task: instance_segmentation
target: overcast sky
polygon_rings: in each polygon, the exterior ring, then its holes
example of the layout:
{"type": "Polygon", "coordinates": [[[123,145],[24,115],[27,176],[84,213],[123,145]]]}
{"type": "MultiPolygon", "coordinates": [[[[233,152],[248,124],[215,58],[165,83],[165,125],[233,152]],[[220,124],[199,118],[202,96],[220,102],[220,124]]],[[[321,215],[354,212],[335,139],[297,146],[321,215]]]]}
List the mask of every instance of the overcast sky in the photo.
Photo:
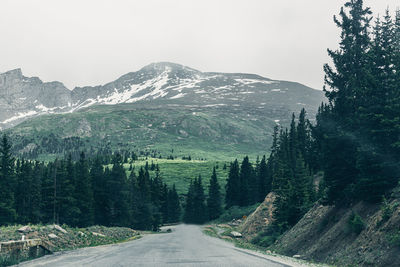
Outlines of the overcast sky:
{"type": "MultiPolygon", "coordinates": [[[[130,71],[135,71],[152,62],[167,61],[178,63],[203,71],[255,73],[273,79],[297,81],[317,89],[322,89],[323,81],[322,65],[328,61],[326,48],[337,48],[339,32],[332,20],[333,15],[338,13],[345,0],[196,0],[147,0],[137,1],[111,0],[107,1],[95,0],[1,0],[0,11],[0,73],[15,68],[21,68],[25,76],[37,76],[46,81],[60,80],[70,89],[76,86],[95,85],[109,82],[130,71]]],[[[400,4],[399,0],[365,0],[366,5],[371,6],[375,14],[383,14],[388,5],[393,12],[400,4]]]]}

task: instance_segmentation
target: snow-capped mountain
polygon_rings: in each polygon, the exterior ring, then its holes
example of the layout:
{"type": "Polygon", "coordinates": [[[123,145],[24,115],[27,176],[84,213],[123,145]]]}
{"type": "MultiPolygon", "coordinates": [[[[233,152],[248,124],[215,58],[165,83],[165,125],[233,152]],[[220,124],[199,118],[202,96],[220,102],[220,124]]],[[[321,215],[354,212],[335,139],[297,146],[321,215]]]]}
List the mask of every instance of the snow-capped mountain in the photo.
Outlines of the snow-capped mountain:
{"type": "Polygon", "coordinates": [[[112,82],[99,86],[78,87],[70,90],[59,82],[42,82],[38,77],[24,77],[20,69],[13,70],[0,74],[0,126],[4,128],[15,125],[28,118],[48,113],[65,113],[74,111],[97,104],[113,105],[124,103],[133,103],[147,101],[163,101],[167,104],[184,105],[195,105],[203,107],[212,106],[239,107],[263,110],[274,110],[279,109],[298,110],[303,107],[314,111],[323,99],[323,93],[300,84],[292,82],[273,80],[252,74],[235,74],[203,72],[177,64],[163,62],[148,65],[138,71],[129,73],[112,82]]]}

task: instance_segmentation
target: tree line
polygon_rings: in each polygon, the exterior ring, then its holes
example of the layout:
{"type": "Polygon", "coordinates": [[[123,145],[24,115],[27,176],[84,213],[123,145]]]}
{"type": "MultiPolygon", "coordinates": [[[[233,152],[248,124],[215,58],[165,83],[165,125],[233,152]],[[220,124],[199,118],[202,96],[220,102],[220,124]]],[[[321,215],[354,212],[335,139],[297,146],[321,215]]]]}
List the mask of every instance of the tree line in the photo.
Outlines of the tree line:
{"type": "Polygon", "coordinates": [[[50,223],[67,224],[71,226],[86,227],[94,224],[109,226],[125,226],[137,229],[157,230],[162,223],[171,223],[180,221],[181,209],[179,198],[174,185],[171,189],[163,182],[157,164],[154,177],[150,177],[148,164],[136,171],[132,170],[128,178],[123,165],[123,156],[118,153],[114,154],[111,161],[111,167],[104,167],[101,156],[88,160],[82,152],[78,161],[73,161],[70,156],[65,159],[58,159],[47,163],[13,158],[11,151],[11,145],[6,135],[1,138],[0,147],[0,224],[5,225],[15,223],[50,223]]]}

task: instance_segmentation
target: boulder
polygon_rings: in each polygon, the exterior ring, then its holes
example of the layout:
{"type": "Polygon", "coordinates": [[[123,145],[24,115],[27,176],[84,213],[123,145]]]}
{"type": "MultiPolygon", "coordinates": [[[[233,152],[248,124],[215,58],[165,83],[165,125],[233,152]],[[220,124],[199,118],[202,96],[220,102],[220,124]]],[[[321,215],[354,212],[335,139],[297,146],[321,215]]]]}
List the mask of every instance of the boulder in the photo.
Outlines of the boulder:
{"type": "Polygon", "coordinates": [[[48,236],[50,239],[54,239],[58,238],[58,236],[52,233],[48,234],[48,236]]]}
{"type": "Polygon", "coordinates": [[[86,236],[86,234],[80,231],[79,230],[78,234],[81,238],[82,237],[86,236]]]}
{"type": "Polygon", "coordinates": [[[53,228],[65,234],[68,232],[60,226],[58,225],[54,225],[53,228]]]}
{"type": "Polygon", "coordinates": [[[20,228],[17,230],[17,231],[21,233],[27,233],[32,232],[32,230],[30,226],[24,226],[20,228]]]}
{"type": "Polygon", "coordinates": [[[236,238],[241,238],[242,236],[242,234],[238,232],[234,231],[233,232],[232,230],[231,235],[236,238]]]}
{"type": "Polygon", "coordinates": [[[100,233],[94,232],[91,233],[95,236],[106,237],[105,235],[100,233]]]}

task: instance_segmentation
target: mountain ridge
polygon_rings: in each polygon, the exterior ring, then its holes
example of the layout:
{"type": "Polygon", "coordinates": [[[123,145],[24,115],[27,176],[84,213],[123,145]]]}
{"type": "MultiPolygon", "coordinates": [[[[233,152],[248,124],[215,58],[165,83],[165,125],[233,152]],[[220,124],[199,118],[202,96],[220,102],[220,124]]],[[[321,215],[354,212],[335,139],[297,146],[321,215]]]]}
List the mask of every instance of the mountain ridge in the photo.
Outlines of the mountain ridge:
{"type": "MultiPolygon", "coordinates": [[[[25,77],[20,68],[8,71],[0,74],[0,128],[8,128],[14,126],[27,119],[45,114],[74,112],[80,109],[94,105],[101,104],[112,105],[124,103],[133,103],[152,100],[161,99],[169,103],[207,105],[253,105],[261,109],[263,105],[273,108],[286,100],[276,94],[283,94],[290,90],[289,94],[297,94],[293,91],[299,90],[308,97],[321,100],[318,104],[323,100],[323,93],[319,91],[295,82],[273,80],[256,74],[242,73],[232,73],[202,72],[180,64],[168,62],[157,62],[146,65],[137,71],[124,74],[115,80],[104,85],[77,87],[71,90],[59,81],[44,82],[37,77],[25,77]],[[269,93],[276,96],[264,97],[269,93]]],[[[314,109],[316,101],[304,99],[298,102],[314,109]]],[[[296,105],[296,103],[289,103],[286,105],[296,105]]]]}

